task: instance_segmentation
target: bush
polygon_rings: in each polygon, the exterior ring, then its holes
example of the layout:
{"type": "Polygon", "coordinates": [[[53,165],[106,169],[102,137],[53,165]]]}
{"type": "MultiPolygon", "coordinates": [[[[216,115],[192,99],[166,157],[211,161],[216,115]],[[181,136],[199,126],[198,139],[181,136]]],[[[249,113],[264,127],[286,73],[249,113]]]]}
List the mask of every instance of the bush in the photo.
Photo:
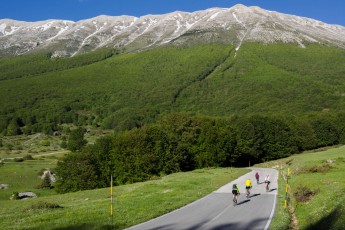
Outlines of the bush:
{"type": "Polygon", "coordinates": [[[19,200],[20,198],[19,197],[19,193],[17,192],[13,192],[11,198],[9,199],[14,200],[19,200]]]}
{"type": "Polygon", "coordinates": [[[57,204],[44,201],[43,201],[36,203],[32,204],[29,208],[26,209],[28,210],[33,210],[50,209],[63,208],[63,207],[57,204]]]}
{"type": "Polygon", "coordinates": [[[50,141],[49,140],[45,140],[41,142],[41,145],[46,147],[50,146],[50,141]]]}
{"type": "Polygon", "coordinates": [[[14,158],[14,162],[23,162],[25,160],[21,157],[19,158],[14,158]]]}
{"type": "Polygon", "coordinates": [[[48,173],[46,173],[41,183],[38,187],[40,189],[51,189],[52,187],[51,183],[50,174],[48,173]]]}
{"type": "Polygon", "coordinates": [[[23,159],[24,160],[33,160],[33,159],[32,155],[28,154],[24,156],[23,159]]]}
{"type": "Polygon", "coordinates": [[[64,140],[63,140],[60,145],[60,147],[66,149],[67,147],[67,142],[64,140]]]}

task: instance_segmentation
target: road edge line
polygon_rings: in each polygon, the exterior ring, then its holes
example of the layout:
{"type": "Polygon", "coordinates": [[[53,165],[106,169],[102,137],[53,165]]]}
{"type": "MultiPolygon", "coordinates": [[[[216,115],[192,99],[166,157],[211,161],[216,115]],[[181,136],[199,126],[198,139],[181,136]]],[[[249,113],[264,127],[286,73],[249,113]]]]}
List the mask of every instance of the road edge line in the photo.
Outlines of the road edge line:
{"type": "MultiPolygon", "coordinates": [[[[273,208],[270,215],[269,219],[264,229],[265,230],[267,230],[269,228],[269,224],[270,225],[273,218],[274,212],[275,214],[276,204],[278,193],[278,192],[277,193],[275,196],[274,201],[273,208]]],[[[278,182],[277,183],[277,191],[278,191],[278,182]]]]}

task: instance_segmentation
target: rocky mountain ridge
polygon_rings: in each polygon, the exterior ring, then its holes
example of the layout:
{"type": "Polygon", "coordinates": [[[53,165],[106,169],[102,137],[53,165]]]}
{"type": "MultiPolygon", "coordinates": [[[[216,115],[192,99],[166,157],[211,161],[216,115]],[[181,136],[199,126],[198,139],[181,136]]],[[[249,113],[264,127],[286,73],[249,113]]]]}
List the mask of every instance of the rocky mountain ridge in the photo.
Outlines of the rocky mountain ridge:
{"type": "Polygon", "coordinates": [[[184,44],[218,42],[226,42],[234,44],[239,48],[243,42],[252,41],[267,43],[281,42],[288,43],[295,43],[302,47],[307,43],[320,43],[345,48],[345,27],[338,25],[331,25],[312,19],[265,10],[255,6],[249,7],[239,4],[229,8],[213,8],[191,13],[179,11],[161,15],[147,15],[139,18],[131,16],[101,16],[76,22],[63,20],[50,20],[35,22],[28,22],[5,19],[0,20],[0,56],[19,55],[38,50],[50,50],[54,56],[72,56],[101,48],[111,48],[124,49],[128,51],[140,50],[168,44],[184,44]]]}

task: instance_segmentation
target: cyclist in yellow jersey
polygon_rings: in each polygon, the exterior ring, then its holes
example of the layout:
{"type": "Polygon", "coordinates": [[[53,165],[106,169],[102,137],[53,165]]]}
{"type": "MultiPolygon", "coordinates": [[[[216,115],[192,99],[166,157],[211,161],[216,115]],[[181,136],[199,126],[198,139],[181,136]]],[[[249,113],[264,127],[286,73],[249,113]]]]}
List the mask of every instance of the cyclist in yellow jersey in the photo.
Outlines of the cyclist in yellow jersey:
{"type": "Polygon", "coordinates": [[[247,179],[245,182],[247,194],[247,198],[249,198],[250,192],[251,187],[252,189],[252,183],[250,179],[247,179]]]}

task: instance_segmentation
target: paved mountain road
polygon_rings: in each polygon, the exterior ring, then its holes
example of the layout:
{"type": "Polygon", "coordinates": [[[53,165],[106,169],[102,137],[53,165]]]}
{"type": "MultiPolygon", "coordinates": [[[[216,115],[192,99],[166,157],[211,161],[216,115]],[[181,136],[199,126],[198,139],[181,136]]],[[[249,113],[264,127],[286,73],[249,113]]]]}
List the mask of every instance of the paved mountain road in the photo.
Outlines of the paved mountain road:
{"type": "Polygon", "coordinates": [[[214,230],[237,229],[267,229],[273,216],[276,204],[278,171],[274,169],[266,168],[254,168],[251,172],[244,175],[232,182],[222,187],[216,191],[190,204],[172,212],[135,226],[127,230],[214,230]],[[238,183],[241,194],[238,201],[238,205],[234,207],[232,203],[232,196],[231,192],[233,183],[238,183]],[[253,184],[251,192],[251,196],[248,200],[245,196],[245,179],[251,179],[253,184]],[[269,192],[266,192],[263,181],[266,174],[270,175],[271,184],[269,192]],[[260,184],[256,184],[255,175],[258,171],[260,175],[260,184]]]}

